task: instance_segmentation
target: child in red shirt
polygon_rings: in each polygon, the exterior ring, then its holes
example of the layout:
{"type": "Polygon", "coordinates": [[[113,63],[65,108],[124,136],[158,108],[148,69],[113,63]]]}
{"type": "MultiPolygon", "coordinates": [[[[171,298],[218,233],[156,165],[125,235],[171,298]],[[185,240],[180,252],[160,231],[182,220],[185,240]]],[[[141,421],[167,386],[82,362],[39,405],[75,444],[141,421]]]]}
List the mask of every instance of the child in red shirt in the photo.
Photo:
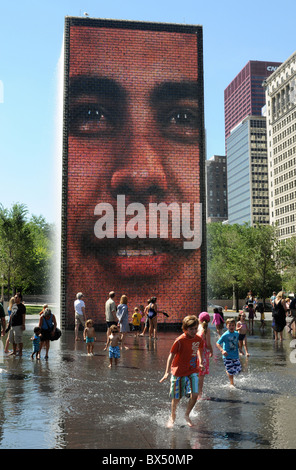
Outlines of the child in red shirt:
{"type": "Polygon", "coordinates": [[[189,426],[193,426],[189,416],[197,400],[198,394],[198,380],[199,370],[203,368],[201,357],[201,353],[203,342],[202,338],[196,334],[199,323],[197,317],[193,315],[184,317],[182,325],[183,334],[178,337],[173,344],[168,358],[165,373],[160,383],[167,379],[171,370],[171,378],[170,397],[172,398],[171,411],[171,415],[167,427],[173,427],[176,416],[176,410],[181,397],[186,395],[186,391],[190,388],[190,397],[185,416],[186,421],[189,426]]]}

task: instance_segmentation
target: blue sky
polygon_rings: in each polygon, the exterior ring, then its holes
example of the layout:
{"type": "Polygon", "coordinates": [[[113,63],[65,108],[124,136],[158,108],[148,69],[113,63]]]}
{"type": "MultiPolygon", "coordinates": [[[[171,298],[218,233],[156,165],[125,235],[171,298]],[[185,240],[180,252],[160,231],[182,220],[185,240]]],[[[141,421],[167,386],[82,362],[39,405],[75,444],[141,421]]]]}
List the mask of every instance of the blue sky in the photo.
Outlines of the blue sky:
{"type": "Polygon", "coordinates": [[[204,44],[205,118],[207,138],[207,159],[215,154],[224,155],[224,89],[249,60],[284,61],[296,50],[295,24],[296,0],[283,0],[280,5],[281,16],[271,0],[240,2],[236,0],[215,1],[185,0],[151,0],[147,1],[125,0],[109,0],[104,2],[96,0],[54,0],[48,1],[17,0],[0,5],[0,91],[0,132],[0,152],[1,164],[0,201],[7,209],[17,202],[26,204],[30,214],[43,215],[48,222],[55,222],[59,214],[56,204],[59,179],[56,144],[58,63],[62,47],[65,16],[81,16],[87,11],[91,17],[143,21],[189,24],[199,24],[203,26],[204,44]]]}

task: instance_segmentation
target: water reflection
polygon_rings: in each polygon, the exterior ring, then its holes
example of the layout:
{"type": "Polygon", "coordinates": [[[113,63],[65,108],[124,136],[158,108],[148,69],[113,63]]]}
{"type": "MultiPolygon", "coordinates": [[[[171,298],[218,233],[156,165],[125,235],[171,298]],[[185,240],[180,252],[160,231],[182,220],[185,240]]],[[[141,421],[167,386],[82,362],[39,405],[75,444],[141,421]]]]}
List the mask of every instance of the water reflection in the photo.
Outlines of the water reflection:
{"type": "MultiPolygon", "coordinates": [[[[65,332],[59,342],[52,343],[49,354],[49,360],[31,361],[31,332],[28,328],[24,342],[24,353],[22,358],[4,358],[0,373],[1,386],[0,445],[3,449],[13,448],[42,449],[61,448],[76,449],[215,449],[272,448],[294,448],[293,432],[296,415],[296,392],[295,388],[296,364],[289,360],[291,352],[289,337],[282,344],[275,345],[270,334],[249,336],[248,341],[251,357],[241,357],[243,372],[236,381],[237,387],[233,391],[229,387],[220,354],[214,347],[214,355],[210,364],[210,375],[205,378],[204,391],[208,398],[197,403],[192,416],[195,427],[189,430],[184,421],[185,399],[181,402],[175,426],[172,430],[167,430],[166,425],[170,411],[170,401],[168,395],[168,383],[158,384],[163,374],[170,347],[178,333],[160,333],[158,341],[128,336],[129,351],[123,351],[119,367],[108,369],[108,354],[103,351],[106,333],[98,333],[94,356],[88,358],[84,342],[74,343],[74,332],[65,332]]],[[[211,330],[213,345],[216,339],[215,331],[211,330]]]]}

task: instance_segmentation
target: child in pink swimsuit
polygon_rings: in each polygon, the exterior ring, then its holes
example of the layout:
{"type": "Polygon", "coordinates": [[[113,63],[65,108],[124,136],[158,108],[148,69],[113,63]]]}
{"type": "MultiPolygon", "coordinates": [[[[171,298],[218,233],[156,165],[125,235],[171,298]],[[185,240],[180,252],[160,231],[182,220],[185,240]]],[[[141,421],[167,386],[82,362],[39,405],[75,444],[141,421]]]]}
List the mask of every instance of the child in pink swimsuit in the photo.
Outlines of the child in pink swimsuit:
{"type": "Polygon", "coordinates": [[[203,348],[201,353],[203,369],[199,370],[199,380],[198,399],[202,399],[203,388],[204,380],[205,375],[209,374],[209,358],[213,356],[213,351],[210,338],[210,330],[208,326],[210,322],[210,315],[206,312],[202,312],[198,318],[199,322],[198,333],[197,331],[198,336],[202,337],[203,341],[203,348]]]}
{"type": "Polygon", "coordinates": [[[214,308],[213,312],[214,312],[212,324],[215,324],[216,330],[219,336],[222,336],[223,332],[224,320],[220,314],[218,308],[214,308]]]}

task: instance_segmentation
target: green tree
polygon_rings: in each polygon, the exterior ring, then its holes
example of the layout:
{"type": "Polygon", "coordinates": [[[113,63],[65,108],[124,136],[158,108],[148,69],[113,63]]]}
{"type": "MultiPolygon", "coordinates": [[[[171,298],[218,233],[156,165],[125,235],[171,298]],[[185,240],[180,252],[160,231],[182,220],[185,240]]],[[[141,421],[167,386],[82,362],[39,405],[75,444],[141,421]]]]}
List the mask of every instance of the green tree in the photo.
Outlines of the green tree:
{"type": "Polygon", "coordinates": [[[32,215],[28,225],[33,242],[33,251],[31,257],[32,268],[33,268],[27,287],[27,292],[32,294],[41,293],[47,293],[51,291],[52,267],[52,263],[54,251],[54,227],[52,224],[48,224],[43,216],[38,216],[32,215]]]}
{"type": "Polygon", "coordinates": [[[246,293],[248,289],[248,267],[250,258],[248,245],[246,243],[246,237],[244,234],[247,228],[236,224],[232,225],[218,223],[208,224],[208,277],[209,295],[216,297],[224,295],[229,296],[233,295],[233,302],[236,309],[238,308],[238,298],[246,293]]]}
{"type": "Polygon", "coordinates": [[[278,263],[280,267],[282,274],[282,286],[285,291],[296,293],[296,236],[292,237],[292,238],[282,241],[279,250],[279,256],[278,263]]]}
{"type": "Polygon", "coordinates": [[[26,225],[26,221],[27,209],[25,205],[21,204],[14,204],[10,210],[6,209],[1,205],[0,208],[0,228],[1,240],[0,249],[2,280],[7,283],[8,296],[12,289],[22,285],[30,269],[29,264],[30,253],[33,245],[29,230],[26,225]]]}
{"type": "Polygon", "coordinates": [[[37,217],[33,216],[30,222],[27,221],[28,209],[24,204],[14,204],[10,210],[7,209],[0,205],[0,269],[2,285],[6,287],[6,293],[8,297],[17,290],[28,293],[36,292],[35,288],[42,291],[49,278],[49,266],[53,250],[49,240],[49,226],[42,217],[37,217]]]}
{"type": "Polygon", "coordinates": [[[276,262],[278,250],[278,245],[276,231],[272,226],[263,226],[252,227],[248,224],[240,225],[235,224],[231,225],[216,223],[208,224],[207,230],[208,236],[207,244],[208,248],[208,294],[212,297],[228,296],[229,297],[233,296],[233,306],[238,311],[238,298],[244,298],[248,290],[252,290],[254,294],[264,299],[269,296],[273,289],[278,289],[281,283],[281,277],[278,271],[276,262]]]}
{"type": "Polygon", "coordinates": [[[278,253],[279,249],[279,245],[276,228],[270,225],[258,225],[255,227],[249,227],[248,242],[250,257],[250,267],[249,271],[250,275],[250,288],[258,297],[264,299],[269,298],[273,290],[279,290],[281,286],[281,276],[277,266],[278,253]]]}

